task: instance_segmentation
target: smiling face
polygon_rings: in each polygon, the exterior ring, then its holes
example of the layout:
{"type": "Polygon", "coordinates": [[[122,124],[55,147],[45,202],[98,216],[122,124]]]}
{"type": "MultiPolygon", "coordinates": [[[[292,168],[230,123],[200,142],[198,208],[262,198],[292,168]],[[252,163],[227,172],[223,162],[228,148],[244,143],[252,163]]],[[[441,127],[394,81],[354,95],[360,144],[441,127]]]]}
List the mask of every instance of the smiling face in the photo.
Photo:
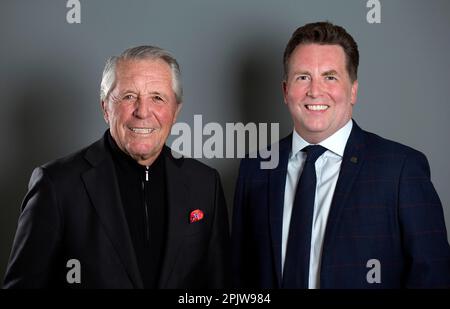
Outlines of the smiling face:
{"type": "Polygon", "coordinates": [[[149,166],[157,158],[161,151],[182,105],[177,103],[172,86],[172,80],[171,69],[167,63],[159,59],[139,59],[137,60],[119,60],[116,66],[115,86],[102,104],[105,120],[109,125],[111,134],[120,149],[129,155],[140,164],[149,166]]]}
{"type": "Polygon", "coordinates": [[[287,77],[283,84],[284,101],[287,105],[293,120],[296,132],[303,138],[310,143],[316,144],[330,136],[341,128],[352,118],[352,108],[356,101],[358,85],[357,81],[352,82],[346,69],[346,58],[343,48],[337,45],[303,44],[296,47],[290,56],[287,77]]]}

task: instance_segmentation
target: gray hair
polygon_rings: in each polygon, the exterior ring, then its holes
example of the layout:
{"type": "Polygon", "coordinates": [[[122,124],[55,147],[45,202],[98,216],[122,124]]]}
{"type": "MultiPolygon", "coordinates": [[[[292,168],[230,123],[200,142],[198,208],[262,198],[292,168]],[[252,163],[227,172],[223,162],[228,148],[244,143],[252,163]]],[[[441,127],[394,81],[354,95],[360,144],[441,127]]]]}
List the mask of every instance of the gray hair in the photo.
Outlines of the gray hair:
{"type": "Polygon", "coordinates": [[[172,88],[175,94],[176,99],[178,103],[182,103],[182,94],[181,75],[179,65],[176,59],[167,51],[158,47],[152,46],[136,46],[138,47],[133,47],[126,50],[119,56],[113,56],[107,59],[103,72],[102,77],[100,91],[100,98],[102,102],[107,98],[114,86],[115,82],[116,69],[117,63],[121,60],[132,60],[155,59],[160,59],[166,62],[170,67],[172,75],[172,88]]]}

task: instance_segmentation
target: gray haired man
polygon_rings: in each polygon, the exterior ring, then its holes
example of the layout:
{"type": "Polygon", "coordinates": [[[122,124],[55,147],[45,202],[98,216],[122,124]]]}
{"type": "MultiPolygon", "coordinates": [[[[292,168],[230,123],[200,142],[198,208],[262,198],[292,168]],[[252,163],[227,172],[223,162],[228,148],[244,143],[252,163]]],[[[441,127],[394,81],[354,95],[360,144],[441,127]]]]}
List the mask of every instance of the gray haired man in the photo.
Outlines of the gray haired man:
{"type": "Polygon", "coordinates": [[[108,59],[103,74],[101,85],[101,104],[104,116],[109,128],[100,140],[74,154],[36,168],[31,177],[28,191],[23,202],[17,230],[4,282],[6,288],[75,287],[82,288],[219,288],[229,286],[229,242],[227,213],[222,186],[217,171],[193,159],[175,158],[165,142],[181,108],[182,88],[178,62],[166,51],[154,46],[140,46],[126,50],[119,56],[108,59]]]}

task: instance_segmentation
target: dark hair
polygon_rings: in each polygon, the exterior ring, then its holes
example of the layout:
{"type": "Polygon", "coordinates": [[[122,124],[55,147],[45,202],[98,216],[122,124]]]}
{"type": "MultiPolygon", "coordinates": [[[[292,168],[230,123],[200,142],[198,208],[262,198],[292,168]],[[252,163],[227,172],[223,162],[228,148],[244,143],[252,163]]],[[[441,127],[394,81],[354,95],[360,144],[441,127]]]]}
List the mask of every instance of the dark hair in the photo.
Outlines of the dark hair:
{"type": "Polygon", "coordinates": [[[351,35],[342,27],[338,26],[327,21],[323,22],[309,23],[297,29],[292,35],[285,49],[283,58],[284,72],[284,78],[287,79],[288,69],[288,63],[291,55],[295,48],[301,44],[309,44],[313,43],[323,45],[338,45],[342,47],[346,56],[346,67],[349,75],[352,82],[357,80],[357,72],[359,61],[359,53],[357,44],[351,35]]]}

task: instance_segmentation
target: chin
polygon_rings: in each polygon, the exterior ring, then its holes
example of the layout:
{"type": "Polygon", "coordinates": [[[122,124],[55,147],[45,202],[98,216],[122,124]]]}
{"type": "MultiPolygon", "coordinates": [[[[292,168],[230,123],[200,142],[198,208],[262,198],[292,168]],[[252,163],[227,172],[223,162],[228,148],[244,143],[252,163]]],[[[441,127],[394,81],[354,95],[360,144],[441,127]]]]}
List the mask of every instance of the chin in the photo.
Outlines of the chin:
{"type": "Polygon", "coordinates": [[[135,146],[130,148],[128,152],[134,155],[132,156],[136,156],[141,158],[146,159],[152,156],[157,153],[160,149],[159,148],[154,146],[155,145],[138,145],[140,146],[135,146]]]}
{"type": "Polygon", "coordinates": [[[312,125],[308,126],[305,126],[306,131],[312,133],[320,133],[326,130],[328,128],[324,125],[312,125]]]}

